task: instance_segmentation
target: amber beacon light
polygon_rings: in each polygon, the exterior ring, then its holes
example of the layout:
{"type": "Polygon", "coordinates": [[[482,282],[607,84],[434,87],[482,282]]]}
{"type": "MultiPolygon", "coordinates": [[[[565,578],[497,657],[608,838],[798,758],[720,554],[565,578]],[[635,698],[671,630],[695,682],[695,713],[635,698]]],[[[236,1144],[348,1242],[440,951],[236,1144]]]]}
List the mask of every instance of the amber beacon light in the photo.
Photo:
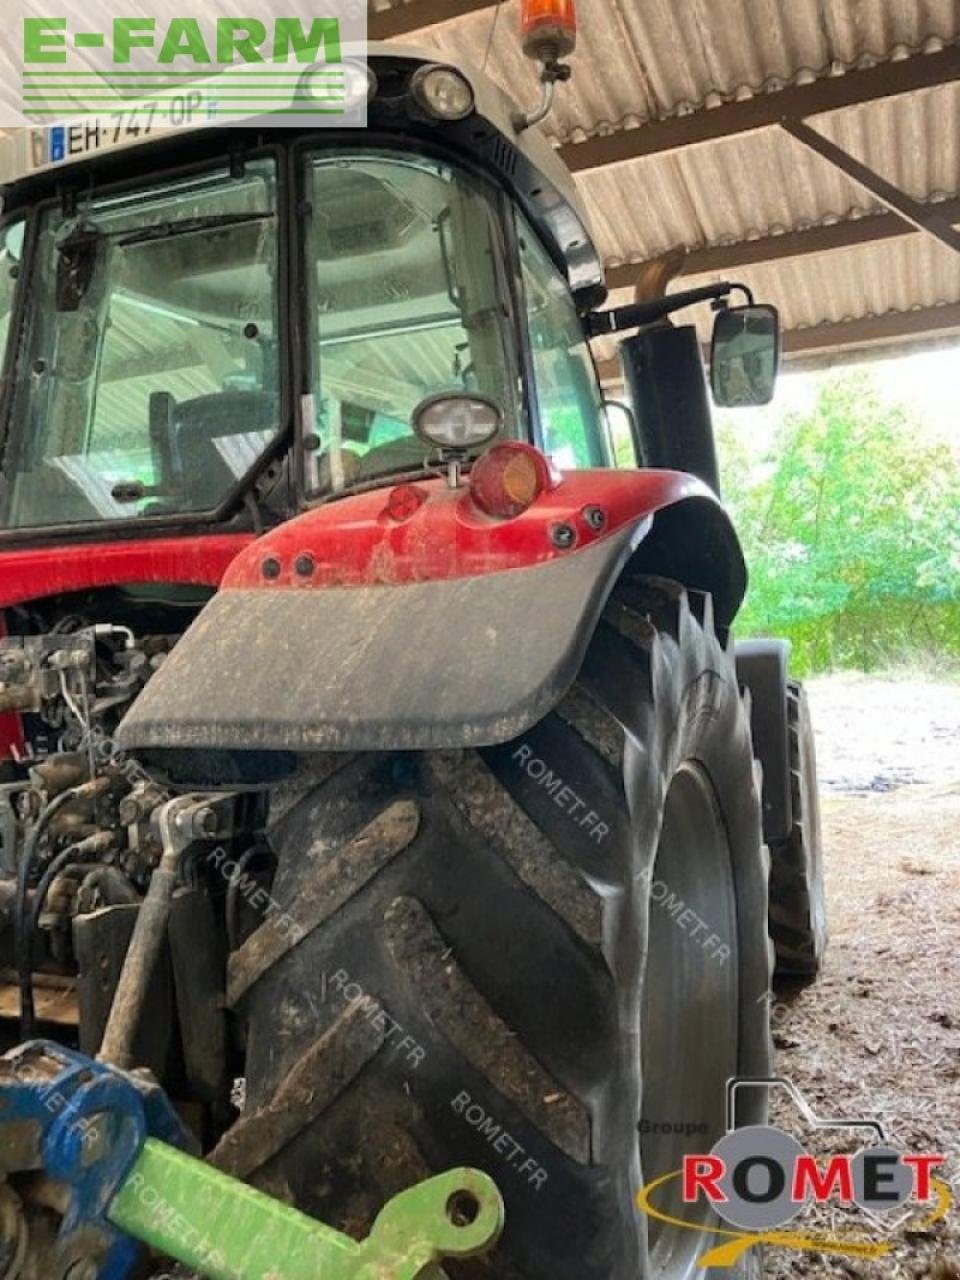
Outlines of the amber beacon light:
{"type": "Polygon", "coordinates": [[[521,35],[524,53],[529,57],[547,65],[554,64],[574,51],[577,34],[577,25],[574,0],[521,0],[521,35]]]}

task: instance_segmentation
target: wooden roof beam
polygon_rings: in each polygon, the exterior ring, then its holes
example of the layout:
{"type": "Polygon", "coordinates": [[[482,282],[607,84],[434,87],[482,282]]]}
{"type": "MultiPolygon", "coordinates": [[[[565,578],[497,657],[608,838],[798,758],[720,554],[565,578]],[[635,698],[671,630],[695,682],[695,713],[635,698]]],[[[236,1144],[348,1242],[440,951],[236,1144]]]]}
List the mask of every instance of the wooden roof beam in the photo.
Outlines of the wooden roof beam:
{"type": "Polygon", "coordinates": [[[884,204],[917,229],[933,237],[960,254],[960,233],[934,204],[924,204],[916,200],[828,138],[802,120],[782,120],[781,127],[786,133],[837,168],[864,190],[884,204]]]}
{"type": "Polygon", "coordinates": [[[380,10],[368,9],[368,40],[373,41],[388,41],[402,35],[418,31],[481,10],[493,7],[493,0],[409,0],[409,3],[396,3],[390,8],[380,10]]]}
{"type": "MultiPolygon", "coordinates": [[[[916,234],[916,227],[896,213],[869,214],[831,224],[765,236],[726,245],[707,246],[688,250],[681,273],[686,276],[714,273],[726,273],[747,267],[818,254],[916,234]]],[[[634,287],[641,263],[628,263],[606,268],[606,280],[609,289],[634,287]]],[[[921,206],[953,225],[960,224],[960,197],[921,206]]]]}
{"type": "Polygon", "coordinates": [[[777,125],[786,119],[800,119],[844,108],[954,82],[960,79],[960,46],[953,45],[935,53],[924,54],[834,76],[823,77],[806,84],[766,93],[762,92],[748,99],[661,120],[652,120],[634,129],[620,129],[608,135],[597,135],[583,142],[565,144],[560,150],[561,157],[573,171],[582,171],[707,143],[777,125]]]}

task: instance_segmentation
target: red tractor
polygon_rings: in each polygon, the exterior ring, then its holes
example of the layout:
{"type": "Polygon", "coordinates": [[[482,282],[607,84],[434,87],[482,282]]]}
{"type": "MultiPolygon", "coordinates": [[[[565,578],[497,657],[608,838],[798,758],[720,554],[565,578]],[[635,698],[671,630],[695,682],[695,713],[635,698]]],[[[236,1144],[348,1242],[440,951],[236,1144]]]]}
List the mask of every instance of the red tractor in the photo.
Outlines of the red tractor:
{"type": "Polygon", "coordinates": [[[603,311],[603,274],[573,182],[546,139],[487,78],[406,48],[372,45],[367,130],[304,132],[258,120],[229,130],[25,132],[6,141],[0,273],[3,457],[0,498],[2,943],[6,953],[5,1046],[43,1034],[124,1068],[148,1068],[182,1106],[212,1163],[350,1233],[363,1234],[389,1197],[436,1171],[467,1164],[492,1174],[507,1204],[506,1229],[489,1268],[501,1280],[680,1280],[693,1275],[709,1237],[641,1217],[635,1193],[722,1132],[727,1080],[770,1075],[768,1005],[773,935],[781,970],[813,975],[825,941],[813,744],[801,689],[788,679],[785,647],[770,640],[735,649],[732,628],[747,585],[743,556],[721,499],[697,330],[669,321],[679,308],[710,300],[717,312],[710,377],[720,403],[766,402],[777,370],[776,315],[727,283],[603,311]],[[626,331],[621,351],[634,414],[603,402],[589,339],[626,331]]]}

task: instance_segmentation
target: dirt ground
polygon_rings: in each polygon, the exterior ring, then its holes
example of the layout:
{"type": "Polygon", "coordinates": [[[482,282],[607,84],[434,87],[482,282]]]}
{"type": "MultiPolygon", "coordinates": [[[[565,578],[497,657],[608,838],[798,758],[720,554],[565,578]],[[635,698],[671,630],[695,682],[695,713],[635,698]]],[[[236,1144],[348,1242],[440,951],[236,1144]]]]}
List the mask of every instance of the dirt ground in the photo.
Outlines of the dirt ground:
{"type": "MultiPolygon", "coordinates": [[[[844,676],[814,680],[809,685],[818,745],[831,939],[827,963],[819,983],[802,991],[780,991],[773,1012],[779,1072],[799,1086],[818,1114],[879,1118],[897,1140],[916,1151],[946,1153],[948,1175],[960,1196],[960,706],[960,684],[844,676]]],[[[775,1278],[854,1276],[891,1280],[960,1280],[960,1209],[930,1229],[897,1234],[898,1244],[884,1260],[866,1261],[778,1250],[768,1254],[767,1274],[775,1278]]]]}

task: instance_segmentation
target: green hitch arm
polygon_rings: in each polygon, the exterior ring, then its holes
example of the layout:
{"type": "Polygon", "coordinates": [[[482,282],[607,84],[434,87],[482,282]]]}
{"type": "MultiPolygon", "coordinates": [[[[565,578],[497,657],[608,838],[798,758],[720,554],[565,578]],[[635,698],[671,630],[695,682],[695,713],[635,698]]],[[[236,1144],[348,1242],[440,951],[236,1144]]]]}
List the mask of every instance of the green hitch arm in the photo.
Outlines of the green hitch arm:
{"type": "Polygon", "coordinates": [[[504,1212],[502,1200],[494,1181],[481,1171],[460,1168],[435,1176],[395,1196],[380,1212],[367,1239],[359,1242],[156,1139],[148,1139],[107,1209],[106,1217],[118,1229],[213,1280],[403,1280],[437,1280],[442,1259],[471,1257],[492,1247],[502,1231],[504,1212]]]}

